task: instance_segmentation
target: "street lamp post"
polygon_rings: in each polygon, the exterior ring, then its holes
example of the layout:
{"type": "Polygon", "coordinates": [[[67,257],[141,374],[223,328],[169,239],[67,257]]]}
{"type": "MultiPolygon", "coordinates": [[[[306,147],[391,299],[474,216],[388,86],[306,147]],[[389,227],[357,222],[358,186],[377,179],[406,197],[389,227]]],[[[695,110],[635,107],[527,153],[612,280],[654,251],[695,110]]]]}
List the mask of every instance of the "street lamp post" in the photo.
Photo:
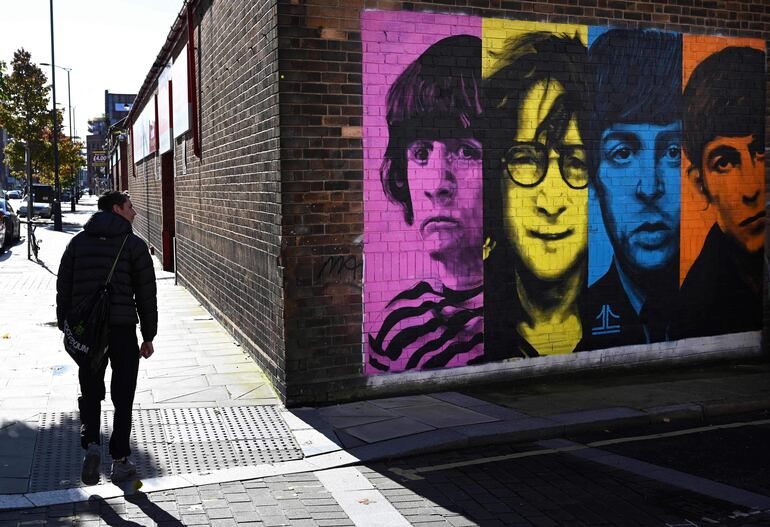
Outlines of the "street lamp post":
{"type": "Polygon", "coordinates": [[[52,91],[53,99],[52,103],[53,133],[54,174],[55,192],[53,212],[54,218],[54,230],[61,232],[62,228],[61,208],[60,203],[61,190],[59,176],[58,128],[58,117],[56,109],[55,69],[55,58],[53,4],[53,0],[50,0],[50,22],[51,44],[52,91]]]}
{"type": "MultiPolygon", "coordinates": [[[[68,109],[69,131],[69,135],[71,142],[73,139],[73,118],[71,100],[70,77],[71,68],[70,68],[42,62],[41,65],[59,68],[66,71],[67,75],[68,99],[68,109]]],[[[75,212],[75,200],[74,175],[73,177],[73,182],[71,188],[71,198],[70,202],[71,208],[71,212],[75,212]]]]}
{"type": "Polygon", "coordinates": [[[32,252],[31,240],[33,209],[32,173],[32,168],[30,146],[28,141],[24,141],[23,144],[25,152],[25,168],[27,184],[27,241],[28,259],[31,259],[31,250],[32,252]]]}

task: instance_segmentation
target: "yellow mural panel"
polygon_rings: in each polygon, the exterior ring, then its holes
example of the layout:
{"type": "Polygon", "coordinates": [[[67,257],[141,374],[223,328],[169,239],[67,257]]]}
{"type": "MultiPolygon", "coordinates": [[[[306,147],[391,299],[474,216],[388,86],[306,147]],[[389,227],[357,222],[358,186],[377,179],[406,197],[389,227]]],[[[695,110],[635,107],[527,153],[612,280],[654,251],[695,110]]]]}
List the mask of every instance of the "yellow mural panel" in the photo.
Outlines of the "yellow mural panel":
{"type": "MultiPolygon", "coordinates": [[[[588,26],[493,19],[482,19],[482,77],[489,80],[490,103],[497,113],[491,119],[500,128],[486,145],[504,155],[500,170],[490,177],[499,177],[501,225],[489,225],[499,249],[490,251],[493,261],[487,264],[485,278],[509,292],[512,296],[497,300],[500,316],[487,311],[489,317],[503,320],[502,325],[515,328],[515,352],[525,356],[561,354],[573,352],[583,336],[577,301],[583,287],[587,245],[588,201],[586,153],[576,111],[583,105],[566,108],[564,103],[567,90],[583,89],[586,85],[579,83],[568,85],[562,75],[549,75],[550,66],[543,62],[543,68],[529,77],[514,68],[523,67],[504,55],[520,37],[534,33],[563,36],[570,42],[550,43],[545,48],[562,50],[560,68],[565,68],[573,59],[580,72],[587,55],[575,52],[588,44],[588,26]],[[491,79],[502,67],[512,67],[518,72],[509,78],[510,73],[491,79]],[[512,277],[496,272],[496,266],[515,270],[512,277]]],[[[541,42],[534,38],[517,51],[527,50],[533,57],[541,42]]]]}
{"type": "Polygon", "coordinates": [[[588,26],[582,25],[549,23],[489,18],[482,18],[482,47],[483,51],[482,66],[482,77],[487,78],[498,69],[498,59],[494,56],[504,49],[506,41],[526,33],[538,31],[557,33],[561,33],[571,36],[577,35],[585,46],[588,42],[588,26]]]}

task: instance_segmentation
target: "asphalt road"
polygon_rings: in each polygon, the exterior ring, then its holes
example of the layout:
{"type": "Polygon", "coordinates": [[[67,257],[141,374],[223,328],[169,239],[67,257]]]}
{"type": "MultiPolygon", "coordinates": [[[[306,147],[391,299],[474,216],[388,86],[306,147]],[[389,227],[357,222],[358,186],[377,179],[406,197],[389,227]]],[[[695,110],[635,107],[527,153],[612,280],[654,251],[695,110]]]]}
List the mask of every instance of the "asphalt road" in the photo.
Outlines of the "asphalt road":
{"type": "Polygon", "coordinates": [[[372,466],[370,481],[385,476],[407,488],[410,498],[401,490],[381,491],[412,524],[430,520],[439,521],[441,515],[427,513],[441,509],[462,515],[470,525],[573,526],[733,526],[770,525],[770,421],[764,416],[748,416],[746,423],[735,421],[698,430],[641,431],[641,435],[610,435],[539,442],[534,444],[482,448],[401,460],[372,466]],[[414,507],[421,498],[422,507],[414,507]]]}
{"type": "Polygon", "coordinates": [[[515,445],[485,446],[338,469],[149,493],[132,496],[0,513],[0,527],[17,527],[23,525],[146,525],[287,526],[302,527],[355,525],[449,527],[477,526],[702,527],[724,526],[735,527],[770,525],[770,460],[767,446],[770,442],[770,415],[751,415],[695,429],[640,430],[633,433],[609,433],[515,445]]]}

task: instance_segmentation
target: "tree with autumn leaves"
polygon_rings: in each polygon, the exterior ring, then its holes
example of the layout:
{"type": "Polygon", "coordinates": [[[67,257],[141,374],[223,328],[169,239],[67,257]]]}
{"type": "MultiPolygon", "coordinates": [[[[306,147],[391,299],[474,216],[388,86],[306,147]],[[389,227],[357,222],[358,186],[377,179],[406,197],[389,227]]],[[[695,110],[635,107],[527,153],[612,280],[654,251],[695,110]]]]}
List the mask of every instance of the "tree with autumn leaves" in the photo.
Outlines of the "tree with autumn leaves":
{"type": "MultiPolygon", "coordinates": [[[[15,52],[11,63],[12,73],[4,74],[0,66],[0,127],[6,130],[11,139],[5,149],[6,160],[13,176],[25,179],[25,142],[29,144],[31,155],[33,178],[42,183],[54,183],[53,144],[53,125],[52,112],[49,107],[47,77],[39,67],[31,61],[31,55],[22,48],[15,52]]],[[[75,177],[79,169],[85,165],[85,160],[81,154],[83,144],[64,135],[61,128],[62,118],[61,111],[57,109],[59,165],[59,175],[62,188],[72,186],[75,182],[75,177]]]]}

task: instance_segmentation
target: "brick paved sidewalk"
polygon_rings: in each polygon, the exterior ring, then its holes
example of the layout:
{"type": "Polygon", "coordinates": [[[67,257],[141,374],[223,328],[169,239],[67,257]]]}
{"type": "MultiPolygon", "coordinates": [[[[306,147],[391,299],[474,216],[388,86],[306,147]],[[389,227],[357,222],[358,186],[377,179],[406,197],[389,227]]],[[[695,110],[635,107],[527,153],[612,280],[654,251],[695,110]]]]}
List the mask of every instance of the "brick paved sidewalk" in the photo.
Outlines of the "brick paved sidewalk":
{"type": "Polygon", "coordinates": [[[738,527],[769,525],[770,510],[753,509],[700,494],[696,491],[564,454],[517,460],[503,458],[522,449],[514,446],[489,448],[484,454],[497,459],[493,462],[475,463],[478,453],[459,452],[447,457],[440,455],[401,460],[393,464],[380,463],[344,468],[146,493],[141,492],[107,499],[96,496],[83,502],[0,512],[0,527],[19,527],[29,525],[69,525],[101,527],[106,525],[211,526],[317,527],[330,526],[396,527],[411,525],[429,527],[514,526],[529,527],[583,526],[738,527]],[[436,467],[443,462],[447,465],[418,479],[399,477],[399,471],[407,471],[416,464],[436,467]]]}

